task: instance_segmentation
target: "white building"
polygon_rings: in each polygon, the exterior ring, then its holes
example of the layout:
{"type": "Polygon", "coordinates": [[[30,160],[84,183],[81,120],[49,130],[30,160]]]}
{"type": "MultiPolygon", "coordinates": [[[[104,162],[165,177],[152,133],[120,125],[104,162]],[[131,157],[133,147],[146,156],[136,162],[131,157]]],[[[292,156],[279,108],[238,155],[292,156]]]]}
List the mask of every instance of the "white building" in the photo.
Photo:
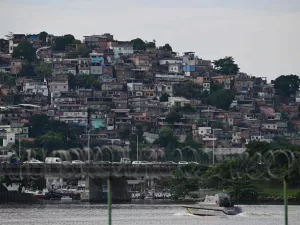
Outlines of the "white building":
{"type": "Polygon", "coordinates": [[[119,44],[116,46],[111,46],[110,49],[112,49],[114,53],[114,58],[119,60],[120,56],[125,55],[123,56],[132,55],[134,51],[133,48],[133,46],[129,44],[119,44]]]}
{"type": "Polygon", "coordinates": [[[48,89],[46,79],[45,81],[45,78],[43,82],[36,82],[34,81],[30,82],[26,82],[23,87],[23,92],[28,93],[36,94],[40,94],[47,97],[48,95],[48,89]]]}
{"type": "Polygon", "coordinates": [[[15,144],[15,133],[11,132],[2,131],[1,133],[0,131],[0,137],[1,137],[3,141],[2,146],[5,147],[10,144],[15,144]]]}
{"type": "Polygon", "coordinates": [[[57,91],[64,92],[68,91],[68,79],[62,78],[56,77],[58,78],[54,78],[49,80],[49,84],[50,92],[52,93],[53,91],[57,91]]]}
{"type": "Polygon", "coordinates": [[[178,106],[182,107],[188,104],[190,104],[190,100],[188,100],[182,97],[168,97],[168,100],[169,106],[178,106]]]}
{"type": "Polygon", "coordinates": [[[211,127],[198,127],[198,134],[202,136],[209,135],[207,134],[211,134],[211,129],[212,131],[211,127]]]}
{"type": "Polygon", "coordinates": [[[159,61],[160,66],[161,65],[172,64],[182,64],[182,59],[162,59],[160,60],[159,61]]]}
{"type": "Polygon", "coordinates": [[[251,141],[258,141],[271,143],[273,140],[269,138],[264,138],[266,137],[259,135],[255,135],[257,136],[250,136],[250,139],[246,139],[246,144],[247,144],[251,141]]]}
{"type": "Polygon", "coordinates": [[[181,73],[182,72],[182,68],[181,70],[182,67],[181,64],[169,64],[169,68],[168,69],[169,73],[181,73]]]}

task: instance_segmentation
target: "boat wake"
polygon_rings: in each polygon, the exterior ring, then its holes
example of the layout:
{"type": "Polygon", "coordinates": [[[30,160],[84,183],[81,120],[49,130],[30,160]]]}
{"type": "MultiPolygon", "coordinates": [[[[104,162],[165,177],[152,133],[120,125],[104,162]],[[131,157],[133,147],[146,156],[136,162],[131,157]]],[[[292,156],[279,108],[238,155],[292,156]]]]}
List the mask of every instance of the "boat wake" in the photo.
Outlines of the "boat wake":
{"type": "Polygon", "coordinates": [[[193,215],[186,211],[181,211],[183,212],[179,212],[172,214],[175,216],[191,216],[195,217],[197,216],[193,215]]]}
{"type": "Polygon", "coordinates": [[[270,213],[254,212],[243,212],[239,214],[238,215],[238,216],[245,217],[281,217],[284,215],[280,213],[270,213]]]}

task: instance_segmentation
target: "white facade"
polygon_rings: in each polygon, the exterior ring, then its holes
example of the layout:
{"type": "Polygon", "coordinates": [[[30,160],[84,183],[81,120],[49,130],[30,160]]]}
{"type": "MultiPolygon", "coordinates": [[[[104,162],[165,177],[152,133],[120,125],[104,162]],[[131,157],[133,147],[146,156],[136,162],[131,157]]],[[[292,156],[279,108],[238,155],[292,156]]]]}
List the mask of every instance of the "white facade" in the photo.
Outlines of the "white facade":
{"type": "Polygon", "coordinates": [[[15,142],[15,133],[10,132],[12,133],[4,132],[6,133],[2,133],[1,136],[3,139],[3,147],[5,147],[10,144],[14,144],[15,142]]]}
{"type": "Polygon", "coordinates": [[[211,134],[211,129],[212,131],[211,127],[198,127],[198,134],[204,136],[204,135],[211,134]]]}
{"type": "Polygon", "coordinates": [[[211,92],[210,91],[210,83],[203,83],[203,91],[211,92]]]}
{"type": "Polygon", "coordinates": [[[166,74],[155,74],[155,78],[160,79],[176,80],[183,80],[185,78],[184,75],[166,74]]]}
{"type": "Polygon", "coordinates": [[[14,48],[18,46],[18,44],[14,44],[13,39],[10,39],[9,42],[9,54],[12,54],[14,50],[14,48]]]}
{"type": "Polygon", "coordinates": [[[232,136],[232,142],[235,143],[240,143],[241,139],[240,133],[239,132],[237,133],[233,133],[232,136]]]}
{"type": "Polygon", "coordinates": [[[21,135],[23,137],[28,138],[28,127],[19,126],[15,126],[13,127],[10,125],[0,125],[0,132],[13,133],[16,135],[21,135]]]}
{"type": "Polygon", "coordinates": [[[63,92],[68,91],[68,80],[62,81],[64,80],[60,81],[57,81],[53,80],[49,82],[49,84],[50,92],[57,91],[63,92]]]}
{"type": "Polygon", "coordinates": [[[188,100],[182,97],[168,97],[168,102],[170,106],[178,106],[182,107],[188,104],[190,104],[190,100],[188,100]]]}
{"type": "Polygon", "coordinates": [[[169,64],[169,72],[172,73],[180,73],[181,71],[181,66],[182,68],[181,64],[169,64]]]}
{"type": "Polygon", "coordinates": [[[80,69],[79,71],[79,75],[89,75],[90,74],[90,70],[89,69],[85,69],[85,70],[80,69]]]}
{"type": "Polygon", "coordinates": [[[263,136],[251,136],[250,139],[246,139],[246,144],[247,144],[251,141],[258,141],[271,143],[273,140],[272,139],[268,139],[263,136]]]}
{"type": "Polygon", "coordinates": [[[44,79],[44,82],[29,82],[25,83],[25,85],[23,87],[23,91],[27,93],[39,94],[43,94],[42,95],[47,97],[48,95],[48,90],[47,83],[44,79]]]}
{"type": "Polygon", "coordinates": [[[277,124],[262,124],[262,128],[264,129],[273,130],[277,130],[277,124]]]}
{"type": "Polygon", "coordinates": [[[134,51],[133,50],[133,46],[116,46],[114,47],[109,47],[113,50],[114,54],[114,58],[117,59],[122,55],[132,55],[134,51]]]}
{"type": "Polygon", "coordinates": [[[159,61],[160,66],[161,65],[172,64],[182,64],[182,59],[162,59],[160,60],[159,61]]]}

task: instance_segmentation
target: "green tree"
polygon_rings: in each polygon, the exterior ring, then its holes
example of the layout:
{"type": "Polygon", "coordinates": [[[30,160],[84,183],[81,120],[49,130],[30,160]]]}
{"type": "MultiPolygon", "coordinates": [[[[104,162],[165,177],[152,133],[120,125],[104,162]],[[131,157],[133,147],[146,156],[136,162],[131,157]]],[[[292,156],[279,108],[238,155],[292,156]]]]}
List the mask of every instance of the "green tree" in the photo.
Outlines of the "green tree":
{"type": "Polygon", "coordinates": [[[43,47],[44,46],[48,43],[46,43],[46,39],[48,35],[48,33],[44,31],[43,31],[38,34],[39,40],[43,47]]]}
{"type": "Polygon", "coordinates": [[[236,181],[232,181],[230,186],[226,187],[227,192],[230,194],[234,201],[239,202],[241,201],[246,202],[250,202],[257,201],[258,199],[258,188],[255,186],[249,181],[242,180],[238,180],[236,181]]]}
{"type": "Polygon", "coordinates": [[[24,64],[21,69],[19,73],[18,72],[18,76],[23,77],[31,78],[36,76],[35,70],[33,65],[31,64],[24,64]]]}
{"type": "Polygon", "coordinates": [[[189,81],[187,82],[176,84],[173,86],[173,92],[175,96],[184,97],[188,99],[197,99],[204,98],[208,96],[207,93],[204,92],[203,94],[202,90],[202,86],[199,84],[192,81],[189,81]]]}
{"type": "Polygon", "coordinates": [[[160,98],[160,102],[168,102],[168,97],[169,99],[170,95],[166,93],[163,93],[160,98]]]}
{"type": "Polygon", "coordinates": [[[29,118],[29,122],[27,125],[29,128],[29,136],[34,138],[45,133],[46,129],[45,130],[45,126],[49,124],[49,119],[47,115],[43,114],[34,114],[29,118]]]}
{"type": "Polygon", "coordinates": [[[70,34],[68,34],[63,36],[57,37],[56,38],[54,42],[54,50],[59,51],[65,51],[67,45],[73,44],[73,43],[75,40],[74,36],[70,34]]]}
{"type": "Polygon", "coordinates": [[[189,114],[193,114],[197,112],[197,109],[190,104],[188,104],[184,105],[185,106],[179,108],[179,109],[182,113],[189,114]]]}
{"type": "Polygon", "coordinates": [[[167,51],[172,51],[172,47],[168,44],[164,44],[166,45],[160,47],[160,49],[167,51]]]}
{"type": "Polygon", "coordinates": [[[177,143],[178,142],[176,137],[174,136],[173,131],[171,128],[166,127],[162,127],[159,131],[159,137],[157,141],[156,139],[156,143],[160,145],[162,147],[167,147],[170,143],[175,142],[177,143]]]}
{"type": "Polygon", "coordinates": [[[93,51],[89,49],[85,46],[87,45],[82,44],[78,46],[77,51],[68,52],[66,55],[66,58],[77,58],[78,56],[85,57],[89,57],[89,54],[93,51]]]}
{"type": "Polygon", "coordinates": [[[216,72],[220,74],[227,75],[236,75],[239,71],[240,69],[237,64],[235,64],[233,57],[227,57],[217,60],[213,61],[214,67],[215,72],[216,72]]]}
{"type": "Polygon", "coordinates": [[[146,50],[147,45],[146,44],[142,39],[138,38],[131,40],[131,42],[133,45],[133,49],[136,50],[146,50]]]}
{"type": "Polygon", "coordinates": [[[204,165],[188,165],[183,168],[179,168],[174,170],[173,173],[173,177],[169,183],[169,186],[170,190],[174,197],[176,199],[180,197],[184,197],[193,191],[197,191],[200,189],[198,188],[202,186],[202,177],[206,172],[209,168],[208,166],[204,165]],[[187,176],[188,174],[192,176],[187,176]]]}
{"type": "Polygon", "coordinates": [[[218,90],[218,91],[211,93],[209,97],[208,98],[208,102],[216,107],[221,109],[228,110],[232,101],[235,98],[229,90],[218,90]]]}
{"type": "Polygon", "coordinates": [[[177,122],[181,122],[182,115],[180,114],[182,113],[177,112],[174,110],[172,110],[167,116],[165,120],[167,123],[173,124],[177,122]]]}
{"type": "Polygon", "coordinates": [[[300,80],[298,76],[296,75],[282,75],[275,79],[274,83],[274,87],[279,96],[284,98],[286,97],[290,97],[291,95],[295,95],[296,91],[298,91],[299,90],[300,80]]]}
{"type": "Polygon", "coordinates": [[[274,149],[273,148],[272,144],[268,143],[269,142],[259,141],[251,141],[247,144],[246,149],[247,153],[248,152],[250,156],[252,156],[256,153],[259,153],[264,154],[270,150],[274,149]]]}
{"type": "Polygon", "coordinates": [[[123,126],[120,130],[119,128],[118,132],[120,139],[124,140],[128,140],[130,138],[132,131],[131,127],[129,125],[127,126],[123,126]]]}
{"type": "Polygon", "coordinates": [[[42,147],[48,150],[53,151],[51,150],[56,150],[64,148],[65,144],[65,139],[63,135],[63,134],[50,131],[50,132],[47,133],[35,139],[35,142],[37,146],[42,147]]]}
{"type": "Polygon", "coordinates": [[[147,48],[156,48],[156,41],[154,40],[151,42],[147,42],[146,45],[147,48]]]}
{"type": "Polygon", "coordinates": [[[15,59],[24,59],[28,61],[29,62],[33,62],[35,59],[36,55],[36,51],[31,43],[25,41],[20,43],[19,43],[17,47],[15,47],[13,52],[12,57],[15,59]]]}
{"type": "Polygon", "coordinates": [[[35,72],[40,79],[48,78],[52,75],[52,71],[51,64],[45,63],[46,62],[41,62],[36,66],[35,71],[35,72]]]}

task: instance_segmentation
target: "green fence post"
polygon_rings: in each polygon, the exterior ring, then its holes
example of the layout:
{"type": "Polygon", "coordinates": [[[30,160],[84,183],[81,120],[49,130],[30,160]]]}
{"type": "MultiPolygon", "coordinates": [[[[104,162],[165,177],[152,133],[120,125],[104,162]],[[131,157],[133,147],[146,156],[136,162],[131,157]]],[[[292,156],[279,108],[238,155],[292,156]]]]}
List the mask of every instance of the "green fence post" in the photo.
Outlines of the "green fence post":
{"type": "Polygon", "coordinates": [[[108,225],[111,225],[112,224],[111,215],[112,198],[112,192],[111,194],[112,189],[111,184],[111,177],[108,177],[107,183],[108,183],[107,197],[108,211],[108,225]]]}

